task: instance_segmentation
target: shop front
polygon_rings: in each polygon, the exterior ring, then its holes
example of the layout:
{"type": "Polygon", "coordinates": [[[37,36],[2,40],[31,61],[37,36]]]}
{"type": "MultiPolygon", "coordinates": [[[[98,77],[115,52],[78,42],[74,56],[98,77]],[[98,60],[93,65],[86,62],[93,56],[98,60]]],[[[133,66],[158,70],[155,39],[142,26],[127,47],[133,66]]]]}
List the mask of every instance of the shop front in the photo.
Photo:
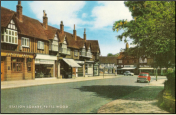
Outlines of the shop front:
{"type": "Polygon", "coordinates": [[[1,81],[18,80],[34,79],[34,55],[29,53],[14,52],[13,50],[13,52],[9,51],[7,52],[1,51],[1,81]]]}
{"type": "Polygon", "coordinates": [[[85,76],[93,76],[93,65],[94,61],[86,61],[85,64],[85,76]]]}
{"type": "Polygon", "coordinates": [[[136,74],[136,69],[135,65],[124,65],[124,67],[120,69],[123,70],[120,72],[124,73],[125,71],[129,71],[135,74],[136,74]]]}
{"type": "Polygon", "coordinates": [[[72,59],[63,58],[61,61],[60,74],[61,72],[62,78],[71,78],[78,77],[78,68],[82,67],[78,64],[77,63],[77,62],[72,59]]]}
{"type": "Polygon", "coordinates": [[[94,77],[95,76],[99,76],[99,63],[94,63],[93,72],[94,77]]]}
{"type": "Polygon", "coordinates": [[[40,54],[37,54],[35,60],[35,78],[50,78],[55,77],[55,65],[56,67],[55,61],[57,60],[57,56],[53,56],[40,54]]]}
{"type": "Polygon", "coordinates": [[[78,68],[78,77],[83,77],[84,75],[83,76],[84,66],[84,61],[77,61],[75,62],[81,66],[81,67],[78,68]]]}

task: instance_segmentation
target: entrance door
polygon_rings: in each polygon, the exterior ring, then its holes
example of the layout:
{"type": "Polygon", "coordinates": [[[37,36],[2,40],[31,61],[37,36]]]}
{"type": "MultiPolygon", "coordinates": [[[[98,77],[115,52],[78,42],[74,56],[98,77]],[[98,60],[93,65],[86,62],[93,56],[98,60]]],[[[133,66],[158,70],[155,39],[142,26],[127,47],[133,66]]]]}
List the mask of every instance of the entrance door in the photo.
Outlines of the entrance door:
{"type": "Polygon", "coordinates": [[[1,81],[4,81],[4,62],[1,62],[1,81]]]}

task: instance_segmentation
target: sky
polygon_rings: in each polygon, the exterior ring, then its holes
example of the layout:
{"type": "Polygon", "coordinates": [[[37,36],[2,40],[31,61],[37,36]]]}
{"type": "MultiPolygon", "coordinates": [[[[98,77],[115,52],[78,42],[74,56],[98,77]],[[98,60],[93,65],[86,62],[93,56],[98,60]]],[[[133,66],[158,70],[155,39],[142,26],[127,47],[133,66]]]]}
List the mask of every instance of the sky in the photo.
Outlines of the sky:
{"type": "MultiPolygon", "coordinates": [[[[74,24],[75,24],[77,35],[83,38],[84,29],[85,27],[86,31],[87,40],[98,40],[100,48],[101,54],[99,55],[103,56],[107,56],[108,52],[114,54],[119,53],[121,48],[124,49],[126,45],[125,45],[124,41],[117,40],[117,36],[121,34],[122,34],[123,30],[113,32],[112,28],[114,22],[119,20],[126,19],[129,21],[133,19],[129,10],[124,4],[124,1],[23,1],[21,2],[23,9],[23,15],[39,20],[41,23],[43,20],[43,11],[44,9],[46,13],[48,18],[48,25],[55,27],[59,29],[60,29],[60,22],[63,21],[64,27],[64,31],[71,33],[73,33],[74,24]]],[[[16,11],[16,9],[17,1],[1,1],[1,6],[10,9],[14,11],[16,11]]],[[[132,40],[128,38],[128,42],[129,44],[133,41],[132,40]]]]}

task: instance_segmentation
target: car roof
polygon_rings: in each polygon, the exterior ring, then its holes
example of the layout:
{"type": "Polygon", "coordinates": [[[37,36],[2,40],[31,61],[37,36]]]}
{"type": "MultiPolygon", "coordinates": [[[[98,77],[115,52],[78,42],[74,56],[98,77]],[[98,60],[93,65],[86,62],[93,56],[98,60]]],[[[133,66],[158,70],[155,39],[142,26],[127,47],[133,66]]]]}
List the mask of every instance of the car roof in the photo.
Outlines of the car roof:
{"type": "Polygon", "coordinates": [[[143,73],[146,74],[150,74],[146,72],[142,72],[139,74],[143,73]]]}

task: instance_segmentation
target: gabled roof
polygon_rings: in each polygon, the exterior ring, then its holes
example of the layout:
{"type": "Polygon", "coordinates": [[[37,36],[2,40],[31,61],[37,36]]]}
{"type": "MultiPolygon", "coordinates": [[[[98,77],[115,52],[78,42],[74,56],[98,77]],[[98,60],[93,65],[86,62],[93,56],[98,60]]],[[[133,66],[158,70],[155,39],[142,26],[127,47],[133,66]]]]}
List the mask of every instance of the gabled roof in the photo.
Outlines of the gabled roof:
{"type": "MultiPolygon", "coordinates": [[[[19,28],[21,33],[19,34],[21,34],[32,37],[41,39],[46,40],[48,40],[45,34],[45,31],[42,25],[39,21],[28,17],[23,15],[23,22],[20,22],[15,16],[14,19],[15,17],[15,22],[18,27],[19,28]]],[[[1,27],[7,27],[8,24],[12,18],[13,15],[16,15],[16,12],[13,11],[5,8],[1,7],[1,19],[2,19],[1,23],[1,27]],[[5,21],[6,20],[8,21],[5,21]]]]}
{"type": "Polygon", "coordinates": [[[8,9],[1,7],[1,27],[7,27],[7,26],[14,15],[14,12],[8,9]]]}
{"type": "Polygon", "coordinates": [[[91,52],[95,52],[99,51],[100,54],[100,50],[98,40],[87,40],[86,42],[90,44],[91,44],[91,52]]]}
{"type": "Polygon", "coordinates": [[[100,56],[99,59],[100,63],[107,64],[117,64],[117,57],[110,57],[100,56]]]}
{"type": "Polygon", "coordinates": [[[78,36],[77,37],[77,41],[75,41],[73,34],[66,32],[62,32],[58,29],[50,26],[48,24],[48,28],[47,30],[43,27],[43,23],[42,23],[35,19],[33,19],[29,17],[23,15],[23,20],[21,23],[16,16],[18,14],[14,11],[10,10],[3,7],[1,7],[1,27],[7,27],[11,19],[14,19],[14,21],[19,31],[19,35],[20,34],[27,36],[44,40],[48,40],[47,41],[54,38],[55,34],[57,34],[58,38],[60,43],[63,43],[65,36],[69,47],[77,49],[82,49],[83,45],[86,44],[86,49],[88,49],[91,45],[91,52],[95,52],[100,51],[99,45],[97,40],[89,40],[83,41],[85,40],[78,36]]]}
{"type": "Polygon", "coordinates": [[[53,39],[55,35],[56,34],[57,34],[58,29],[50,26],[49,25],[47,30],[45,30],[45,35],[46,35],[48,39],[53,39]]]}

